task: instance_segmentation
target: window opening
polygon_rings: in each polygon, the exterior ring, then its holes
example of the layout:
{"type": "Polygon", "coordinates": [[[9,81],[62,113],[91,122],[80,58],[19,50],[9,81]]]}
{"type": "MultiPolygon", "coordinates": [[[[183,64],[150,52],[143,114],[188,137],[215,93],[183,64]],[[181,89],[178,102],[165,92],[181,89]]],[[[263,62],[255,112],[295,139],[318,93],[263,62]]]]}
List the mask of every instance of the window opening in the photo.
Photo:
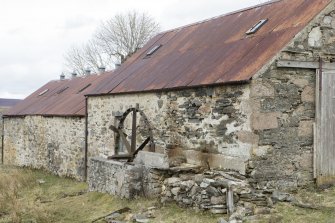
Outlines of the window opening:
{"type": "Polygon", "coordinates": [[[49,90],[50,89],[46,89],[44,90],[38,94],[40,95],[38,96],[41,96],[48,92],[49,90]]]}
{"type": "Polygon", "coordinates": [[[158,44],[160,45],[157,45],[152,48],[147,52],[146,56],[148,57],[154,54],[162,45],[163,44],[158,44]]]}
{"type": "Polygon", "coordinates": [[[245,33],[248,35],[253,34],[257,32],[268,20],[269,19],[264,19],[262,20],[261,20],[250,29],[245,33]]]}
{"type": "Polygon", "coordinates": [[[91,86],[91,84],[86,85],[84,88],[83,88],[77,92],[78,94],[82,92],[87,89],[87,88],[91,86]]]}
{"type": "Polygon", "coordinates": [[[56,93],[59,94],[60,94],[69,88],[70,87],[65,87],[61,89],[56,93]]]}

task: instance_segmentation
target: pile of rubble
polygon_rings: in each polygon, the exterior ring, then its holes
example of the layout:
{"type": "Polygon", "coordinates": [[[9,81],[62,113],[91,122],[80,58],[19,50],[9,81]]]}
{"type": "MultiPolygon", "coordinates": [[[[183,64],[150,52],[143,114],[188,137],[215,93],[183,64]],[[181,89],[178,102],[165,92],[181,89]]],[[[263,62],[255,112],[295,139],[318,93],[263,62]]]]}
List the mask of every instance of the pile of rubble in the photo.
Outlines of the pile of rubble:
{"type": "Polygon", "coordinates": [[[215,214],[230,214],[230,220],[233,219],[242,220],[245,216],[257,214],[264,214],[269,213],[273,204],[271,197],[272,193],[268,191],[258,191],[252,188],[248,181],[244,176],[234,172],[212,171],[205,171],[207,172],[197,174],[184,172],[178,172],[172,175],[172,177],[165,179],[161,196],[161,202],[166,202],[173,201],[177,202],[180,206],[192,208],[200,210],[207,210],[215,214]]]}

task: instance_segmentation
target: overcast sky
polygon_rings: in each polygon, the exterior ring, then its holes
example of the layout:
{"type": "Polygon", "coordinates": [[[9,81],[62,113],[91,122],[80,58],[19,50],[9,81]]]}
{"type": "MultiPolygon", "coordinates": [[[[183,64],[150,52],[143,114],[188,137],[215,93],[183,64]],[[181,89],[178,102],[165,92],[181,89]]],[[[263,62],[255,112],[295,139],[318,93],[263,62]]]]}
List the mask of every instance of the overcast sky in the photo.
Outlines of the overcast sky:
{"type": "Polygon", "coordinates": [[[134,9],[141,12],[145,12],[154,17],[161,26],[162,31],[188,24],[267,1],[265,0],[171,0],[166,1],[148,0],[35,0],[0,0],[1,4],[0,9],[0,98],[24,98],[50,80],[57,79],[64,69],[63,55],[71,45],[83,43],[89,39],[101,21],[105,20],[118,13],[122,13],[134,9]]]}

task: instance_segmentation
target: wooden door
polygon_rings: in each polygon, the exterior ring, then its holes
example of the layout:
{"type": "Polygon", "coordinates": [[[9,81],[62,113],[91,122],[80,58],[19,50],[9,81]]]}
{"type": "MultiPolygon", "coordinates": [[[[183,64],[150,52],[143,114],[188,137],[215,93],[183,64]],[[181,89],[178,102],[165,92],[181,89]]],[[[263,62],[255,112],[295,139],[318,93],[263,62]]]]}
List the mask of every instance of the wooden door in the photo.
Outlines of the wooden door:
{"type": "Polygon", "coordinates": [[[316,113],[315,134],[314,149],[315,147],[314,156],[314,171],[315,177],[317,181],[318,186],[330,184],[335,184],[335,70],[324,70],[320,76],[320,72],[317,72],[316,91],[316,113]]]}

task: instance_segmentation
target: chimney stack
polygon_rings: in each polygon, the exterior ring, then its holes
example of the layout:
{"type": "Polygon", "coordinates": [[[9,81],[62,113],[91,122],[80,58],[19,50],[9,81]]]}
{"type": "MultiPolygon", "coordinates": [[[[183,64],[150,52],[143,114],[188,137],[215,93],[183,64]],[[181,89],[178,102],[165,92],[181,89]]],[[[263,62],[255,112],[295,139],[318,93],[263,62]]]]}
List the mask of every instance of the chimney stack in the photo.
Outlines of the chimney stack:
{"type": "Polygon", "coordinates": [[[99,73],[104,73],[106,68],[102,66],[103,67],[99,67],[99,69],[98,67],[99,73]]]}
{"type": "Polygon", "coordinates": [[[85,70],[85,75],[90,75],[91,74],[91,70],[88,68],[86,69],[85,70]]]}
{"type": "Polygon", "coordinates": [[[60,80],[64,80],[65,78],[65,76],[63,72],[60,76],[60,80]]]}
{"type": "Polygon", "coordinates": [[[74,70],[71,74],[72,79],[73,78],[76,78],[77,76],[77,74],[74,70]]]}

